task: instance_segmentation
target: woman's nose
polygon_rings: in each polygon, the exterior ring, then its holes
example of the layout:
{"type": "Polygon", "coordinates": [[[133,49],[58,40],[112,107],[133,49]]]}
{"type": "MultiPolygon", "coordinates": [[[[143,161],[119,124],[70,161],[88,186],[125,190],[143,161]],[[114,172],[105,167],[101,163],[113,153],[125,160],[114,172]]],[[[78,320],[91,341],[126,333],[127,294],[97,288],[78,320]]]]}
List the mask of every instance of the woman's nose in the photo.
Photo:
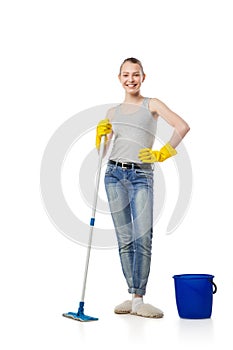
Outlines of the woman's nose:
{"type": "Polygon", "coordinates": [[[134,81],[134,77],[133,76],[129,76],[128,80],[130,81],[128,82],[133,82],[134,81]]]}

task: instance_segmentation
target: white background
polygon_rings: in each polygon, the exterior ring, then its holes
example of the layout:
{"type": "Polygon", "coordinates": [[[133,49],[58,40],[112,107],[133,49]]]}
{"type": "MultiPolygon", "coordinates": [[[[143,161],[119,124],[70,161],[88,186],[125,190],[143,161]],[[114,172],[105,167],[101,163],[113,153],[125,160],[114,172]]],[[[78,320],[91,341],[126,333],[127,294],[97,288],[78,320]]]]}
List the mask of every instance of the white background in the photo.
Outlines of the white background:
{"type": "MultiPolygon", "coordinates": [[[[232,230],[231,196],[232,192],[231,150],[232,86],[233,71],[232,36],[233,31],[231,1],[197,0],[91,1],[58,0],[18,1],[0,2],[1,63],[0,67],[1,125],[1,242],[0,246],[1,278],[1,348],[48,349],[78,348],[132,346],[140,349],[143,345],[166,350],[172,346],[182,349],[219,349],[223,342],[231,348],[233,344],[231,317],[233,311],[232,230]],[[184,221],[172,235],[166,236],[166,225],[171,213],[165,209],[163,216],[155,229],[152,265],[146,300],[164,310],[165,316],[163,320],[153,320],[130,316],[117,316],[112,311],[114,306],[128,297],[119,262],[117,250],[92,250],[88,279],[85,312],[101,319],[92,323],[79,323],[60,317],[63,312],[76,311],[80,297],[86,249],[62,236],[50,221],[43,207],[40,192],[40,165],[44,150],[51,136],[62,123],[78,112],[96,105],[119,102],[123,99],[123,92],[117,78],[119,66],[127,56],[134,56],[142,60],[147,76],[142,92],[145,96],[158,97],[188,122],[191,129],[184,142],[192,162],[194,181],[192,200],[184,221]],[[172,275],[180,273],[209,273],[215,275],[218,291],[214,298],[212,319],[199,321],[179,320],[176,308],[172,275]]],[[[168,175],[168,198],[173,196],[171,181],[168,175]]]]}

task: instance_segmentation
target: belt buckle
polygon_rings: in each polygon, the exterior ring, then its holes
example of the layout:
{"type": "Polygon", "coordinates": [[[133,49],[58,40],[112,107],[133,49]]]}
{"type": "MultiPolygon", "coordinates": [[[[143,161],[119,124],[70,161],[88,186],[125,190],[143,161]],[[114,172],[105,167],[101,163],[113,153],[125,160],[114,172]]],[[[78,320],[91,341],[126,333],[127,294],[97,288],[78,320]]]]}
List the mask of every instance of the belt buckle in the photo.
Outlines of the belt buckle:
{"type": "Polygon", "coordinates": [[[126,163],[121,163],[122,170],[123,169],[128,169],[127,166],[128,163],[124,162],[126,163]]]}

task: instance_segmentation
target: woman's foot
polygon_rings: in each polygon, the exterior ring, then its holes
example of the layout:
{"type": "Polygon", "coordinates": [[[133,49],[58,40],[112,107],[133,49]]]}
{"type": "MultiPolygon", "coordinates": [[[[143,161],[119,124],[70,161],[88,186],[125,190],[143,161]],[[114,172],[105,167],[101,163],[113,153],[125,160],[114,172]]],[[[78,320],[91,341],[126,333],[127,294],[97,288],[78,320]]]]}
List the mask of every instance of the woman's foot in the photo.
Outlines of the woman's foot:
{"type": "Polygon", "coordinates": [[[155,307],[150,304],[145,304],[142,302],[133,310],[132,310],[131,314],[143,317],[152,318],[161,318],[164,316],[163,312],[159,309],[155,307]]]}
{"type": "Polygon", "coordinates": [[[120,304],[115,307],[114,312],[117,314],[129,314],[143,317],[152,318],[161,318],[164,316],[163,312],[159,309],[155,307],[150,304],[144,304],[142,298],[133,298],[133,300],[127,300],[120,304]]]}
{"type": "Polygon", "coordinates": [[[132,302],[131,300],[128,300],[124,301],[124,302],[120,304],[115,307],[114,312],[117,314],[126,314],[131,313],[132,309],[132,302]]]}

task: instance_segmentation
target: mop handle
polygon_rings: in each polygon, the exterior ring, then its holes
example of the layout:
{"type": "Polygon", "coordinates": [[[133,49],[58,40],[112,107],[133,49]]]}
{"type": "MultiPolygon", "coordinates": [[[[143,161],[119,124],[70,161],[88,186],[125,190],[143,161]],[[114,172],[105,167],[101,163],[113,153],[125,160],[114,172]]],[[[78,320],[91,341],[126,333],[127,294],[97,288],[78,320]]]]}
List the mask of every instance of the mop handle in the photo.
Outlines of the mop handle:
{"type": "Polygon", "coordinates": [[[90,220],[90,227],[88,244],[87,251],[86,261],[84,274],[83,285],[82,293],[81,297],[81,301],[84,302],[86,286],[88,270],[90,257],[91,247],[92,243],[93,231],[95,220],[96,208],[97,204],[99,187],[101,171],[103,155],[104,153],[105,144],[106,136],[102,136],[101,139],[99,152],[99,156],[97,172],[96,179],[96,189],[94,193],[94,196],[92,210],[92,216],[90,220]]]}

